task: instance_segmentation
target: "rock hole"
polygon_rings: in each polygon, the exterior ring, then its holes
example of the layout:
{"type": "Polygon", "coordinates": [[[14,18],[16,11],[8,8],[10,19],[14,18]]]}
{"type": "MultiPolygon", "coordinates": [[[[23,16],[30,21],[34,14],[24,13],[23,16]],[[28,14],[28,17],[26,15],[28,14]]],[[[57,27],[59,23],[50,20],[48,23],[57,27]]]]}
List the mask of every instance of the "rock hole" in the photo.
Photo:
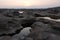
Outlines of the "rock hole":
{"type": "Polygon", "coordinates": [[[27,20],[23,21],[26,22],[21,24],[23,27],[23,28],[27,27],[31,27],[31,25],[36,21],[34,20],[30,19],[32,20],[27,20]]]}

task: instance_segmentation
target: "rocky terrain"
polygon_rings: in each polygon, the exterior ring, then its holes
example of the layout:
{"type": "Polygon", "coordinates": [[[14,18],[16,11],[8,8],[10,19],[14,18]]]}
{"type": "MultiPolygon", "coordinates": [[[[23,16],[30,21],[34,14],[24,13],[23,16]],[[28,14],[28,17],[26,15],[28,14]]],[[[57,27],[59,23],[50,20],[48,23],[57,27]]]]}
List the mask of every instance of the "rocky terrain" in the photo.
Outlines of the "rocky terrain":
{"type": "Polygon", "coordinates": [[[0,40],[60,40],[60,7],[55,7],[55,8],[41,9],[0,9],[0,40]]]}

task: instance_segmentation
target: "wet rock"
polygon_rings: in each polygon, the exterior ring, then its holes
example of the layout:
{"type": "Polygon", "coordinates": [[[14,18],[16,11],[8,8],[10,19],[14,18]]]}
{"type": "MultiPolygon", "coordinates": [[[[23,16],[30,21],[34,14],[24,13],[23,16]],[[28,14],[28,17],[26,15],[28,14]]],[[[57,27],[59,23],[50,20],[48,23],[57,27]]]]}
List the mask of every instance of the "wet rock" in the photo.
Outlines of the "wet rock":
{"type": "Polygon", "coordinates": [[[33,16],[38,17],[51,17],[53,19],[60,19],[60,12],[58,13],[53,13],[55,14],[51,13],[48,13],[47,11],[43,11],[39,13],[38,12],[33,14],[35,15],[33,16]]]}

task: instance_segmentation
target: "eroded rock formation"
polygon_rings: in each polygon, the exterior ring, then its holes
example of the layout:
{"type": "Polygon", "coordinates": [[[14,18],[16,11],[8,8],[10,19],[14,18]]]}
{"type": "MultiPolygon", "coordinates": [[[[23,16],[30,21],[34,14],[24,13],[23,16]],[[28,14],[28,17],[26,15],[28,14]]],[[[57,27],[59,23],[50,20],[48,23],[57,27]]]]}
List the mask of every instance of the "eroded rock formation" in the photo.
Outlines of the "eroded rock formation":
{"type": "Polygon", "coordinates": [[[57,21],[57,19],[60,19],[60,7],[57,8],[42,9],[40,10],[40,9],[21,9],[22,11],[24,11],[24,13],[22,13],[22,14],[18,13],[18,12],[20,9],[19,10],[18,9],[0,9],[0,40],[60,40],[60,21],[57,21]],[[50,17],[50,18],[45,18],[45,17],[50,17]],[[30,27],[29,30],[28,27],[30,27]],[[25,31],[24,29],[26,29],[25,31]],[[21,36],[23,36],[21,37],[21,36]],[[25,32],[26,31],[26,32],[25,32]],[[27,34],[26,33],[27,33],[27,34]],[[22,34],[22,35],[21,35],[22,34]]]}

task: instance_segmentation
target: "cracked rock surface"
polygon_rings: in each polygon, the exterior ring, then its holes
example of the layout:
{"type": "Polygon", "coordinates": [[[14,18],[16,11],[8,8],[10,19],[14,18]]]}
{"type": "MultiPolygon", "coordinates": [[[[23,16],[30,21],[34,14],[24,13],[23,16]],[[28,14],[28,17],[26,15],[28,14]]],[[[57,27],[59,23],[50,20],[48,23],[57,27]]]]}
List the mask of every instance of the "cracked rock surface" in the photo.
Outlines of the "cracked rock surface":
{"type": "Polygon", "coordinates": [[[60,40],[60,21],[57,20],[60,20],[60,7],[57,7],[55,8],[42,9],[0,9],[0,40],[60,40]],[[22,13],[18,13],[20,12],[17,12],[22,10],[24,12],[22,13]]]}

